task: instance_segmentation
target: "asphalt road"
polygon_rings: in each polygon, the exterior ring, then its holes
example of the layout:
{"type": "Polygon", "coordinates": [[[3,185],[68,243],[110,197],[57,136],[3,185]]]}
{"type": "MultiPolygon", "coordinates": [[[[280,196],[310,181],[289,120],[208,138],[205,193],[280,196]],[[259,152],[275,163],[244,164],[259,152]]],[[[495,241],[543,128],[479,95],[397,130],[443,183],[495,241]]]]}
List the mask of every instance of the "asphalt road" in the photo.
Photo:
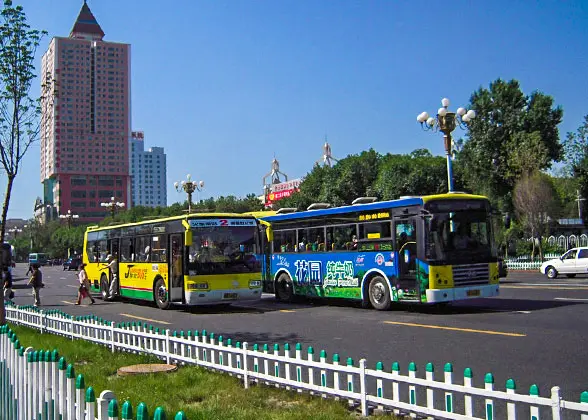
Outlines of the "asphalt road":
{"type": "MultiPolygon", "coordinates": [[[[580,393],[588,389],[588,373],[586,361],[588,340],[588,277],[569,279],[565,277],[550,281],[539,273],[511,272],[501,285],[501,297],[456,303],[444,309],[400,305],[387,312],[366,310],[340,302],[306,301],[289,304],[278,303],[269,294],[257,303],[220,307],[176,308],[166,311],[158,310],[154,304],[135,302],[104,302],[98,299],[95,305],[74,306],[77,290],[76,271],[63,271],[61,267],[43,267],[45,287],[42,291],[43,308],[58,308],[74,315],[94,314],[113,321],[142,321],[174,330],[206,330],[233,340],[254,343],[302,343],[304,347],[313,346],[317,355],[323,348],[331,358],[333,353],[340,353],[341,360],[366,358],[370,367],[378,361],[384,362],[384,369],[389,372],[392,362],[398,361],[405,375],[409,361],[416,361],[419,377],[424,377],[425,363],[434,363],[437,379],[442,379],[444,363],[453,362],[455,383],[462,383],[462,372],[467,366],[474,371],[474,386],[483,387],[485,373],[494,373],[496,389],[504,389],[506,379],[515,378],[518,393],[527,393],[531,384],[538,384],[542,396],[548,396],[551,387],[558,384],[565,399],[579,401],[580,393]]],[[[20,263],[15,270],[15,304],[32,304],[33,299],[24,279],[26,265],[20,263]]]]}

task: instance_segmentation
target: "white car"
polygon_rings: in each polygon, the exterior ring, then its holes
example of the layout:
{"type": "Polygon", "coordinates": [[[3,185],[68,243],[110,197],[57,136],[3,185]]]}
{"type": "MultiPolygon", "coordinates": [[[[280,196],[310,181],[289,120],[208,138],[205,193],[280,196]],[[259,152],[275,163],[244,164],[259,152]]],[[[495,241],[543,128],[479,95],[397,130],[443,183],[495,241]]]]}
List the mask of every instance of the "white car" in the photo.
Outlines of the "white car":
{"type": "Polygon", "coordinates": [[[560,274],[564,274],[570,278],[574,277],[578,274],[588,274],[588,247],[579,247],[577,248],[573,248],[566,252],[561,257],[544,262],[540,268],[541,273],[546,275],[549,279],[555,279],[560,274]]]}

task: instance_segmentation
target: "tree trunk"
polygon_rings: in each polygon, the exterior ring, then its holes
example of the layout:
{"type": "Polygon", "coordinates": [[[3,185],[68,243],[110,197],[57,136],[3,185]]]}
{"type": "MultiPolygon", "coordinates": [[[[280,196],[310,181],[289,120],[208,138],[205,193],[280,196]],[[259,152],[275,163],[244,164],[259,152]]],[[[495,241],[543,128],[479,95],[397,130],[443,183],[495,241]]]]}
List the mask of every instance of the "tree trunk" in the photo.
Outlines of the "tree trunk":
{"type": "MultiPolygon", "coordinates": [[[[7,213],[10,201],[11,193],[12,188],[14,180],[14,175],[8,175],[5,197],[2,210],[2,224],[0,230],[0,243],[4,243],[6,227],[7,213]]],[[[0,299],[0,325],[6,325],[5,307],[5,303],[3,295],[3,288],[2,290],[2,296],[0,299]]],[[[2,267],[2,271],[6,268],[2,267]]]]}

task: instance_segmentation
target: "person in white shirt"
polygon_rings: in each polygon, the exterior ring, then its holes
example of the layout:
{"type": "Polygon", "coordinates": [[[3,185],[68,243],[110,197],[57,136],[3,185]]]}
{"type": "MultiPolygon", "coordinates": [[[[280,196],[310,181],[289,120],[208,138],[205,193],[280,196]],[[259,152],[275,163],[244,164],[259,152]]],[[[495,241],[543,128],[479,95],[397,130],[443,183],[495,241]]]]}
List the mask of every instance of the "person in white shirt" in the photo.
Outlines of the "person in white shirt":
{"type": "Polygon", "coordinates": [[[82,263],[79,268],[78,276],[79,286],[78,291],[78,295],[76,305],[80,305],[82,301],[85,297],[89,297],[91,300],[91,304],[94,304],[95,302],[94,298],[90,295],[90,284],[89,279],[87,273],[85,269],[86,264],[82,263]]]}

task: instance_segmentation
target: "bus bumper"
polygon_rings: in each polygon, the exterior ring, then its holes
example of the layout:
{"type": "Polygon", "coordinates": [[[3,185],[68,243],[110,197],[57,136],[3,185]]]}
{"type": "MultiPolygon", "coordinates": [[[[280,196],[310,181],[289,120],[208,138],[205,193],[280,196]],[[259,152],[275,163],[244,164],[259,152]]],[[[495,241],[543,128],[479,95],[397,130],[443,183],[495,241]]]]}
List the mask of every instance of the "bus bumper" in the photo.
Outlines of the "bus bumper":
{"type": "Polygon", "coordinates": [[[493,284],[491,285],[480,285],[446,289],[432,289],[426,290],[427,303],[451,302],[452,301],[472,299],[486,297],[494,297],[499,295],[499,284],[493,284]]]}
{"type": "Polygon", "coordinates": [[[223,304],[237,302],[256,300],[261,299],[262,291],[261,286],[260,288],[250,289],[215,290],[211,291],[185,291],[186,305],[198,305],[223,304]]]}

